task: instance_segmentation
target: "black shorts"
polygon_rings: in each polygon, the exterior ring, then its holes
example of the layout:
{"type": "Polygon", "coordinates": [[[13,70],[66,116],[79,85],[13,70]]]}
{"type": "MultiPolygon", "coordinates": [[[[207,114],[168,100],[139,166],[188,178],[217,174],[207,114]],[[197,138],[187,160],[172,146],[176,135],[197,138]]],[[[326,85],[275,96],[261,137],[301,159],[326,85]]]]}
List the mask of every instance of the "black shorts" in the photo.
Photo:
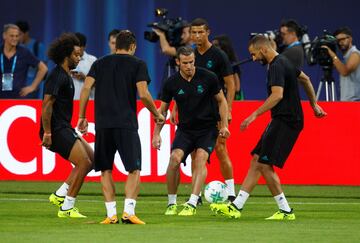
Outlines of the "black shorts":
{"type": "Polygon", "coordinates": [[[252,155],[257,154],[259,157],[259,162],[276,166],[276,167],[283,168],[284,164],[290,153],[302,129],[295,129],[284,122],[278,119],[273,119],[268,125],[256,146],[251,153],[252,155]]]}
{"type": "Polygon", "coordinates": [[[139,136],[137,130],[133,130],[117,128],[106,128],[102,129],[97,129],[95,139],[95,171],[113,170],[114,157],[117,150],[118,151],[126,171],[131,172],[135,170],[141,170],[141,145],[139,136]]]}
{"type": "MultiPolygon", "coordinates": [[[[76,132],[73,128],[68,127],[59,129],[52,133],[51,140],[52,138],[52,143],[49,149],[51,151],[57,153],[62,157],[67,160],[68,160],[72,149],[77,139],[80,139],[79,135],[76,132]]],[[[40,132],[40,138],[42,141],[43,133],[43,132],[40,132]]]]}
{"type": "Polygon", "coordinates": [[[179,128],[176,132],[171,149],[180,149],[184,152],[184,156],[182,161],[184,164],[188,155],[195,150],[199,148],[203,149],[208,153],[209,157],[214,149],[218,135],[218,131],[216,127],[212,128],[214,129],[209,129],[201,131],[192,132],[190,131],[181,131],[179,128]]]}

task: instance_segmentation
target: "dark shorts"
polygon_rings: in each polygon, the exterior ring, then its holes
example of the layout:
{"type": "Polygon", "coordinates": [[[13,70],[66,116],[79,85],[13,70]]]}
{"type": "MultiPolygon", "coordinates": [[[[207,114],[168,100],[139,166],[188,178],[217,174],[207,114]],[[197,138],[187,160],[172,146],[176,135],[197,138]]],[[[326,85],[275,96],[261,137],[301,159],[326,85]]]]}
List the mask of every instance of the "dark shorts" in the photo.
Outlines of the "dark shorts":
{"type": "MultiPolygon", "coordinates": [[[[65,127],[67,128],[62,128],[53,132],[52,133],[51,140],[52,138],[52,143],[49,149],[51,151],[57,153],[62,157],[67,160],[68,160],[72,149],[77,139],[80,139],[79,135],[76,132],[73,128],[69,128],[65,127]]],[[[40,132],[40,138],[42,141],[43,134],[44,133],[40,132]]]]}
{"type": "Polygon", "coordinates": [[[181,149],[184,153],[183,162],[184,164],[188,155],[195,150],[199,148],[203,149],[209,154],[209,158],[214,149],[218,135],[218,130],[215,128],[209,129],[202,131],[191,132],[189,131],[182,131],[179,129],[176,131],[172,146],[172,150],[177,149],[181,149]]]}
{"type": "Polygon", "coordinates": [[[257,154],[259,157],[259,162],[276,166],[276,167],[283,168],[284,164],[290,153],[302,129],[295,129],[288,125],[284,122],[277,119],[273,119],[268,125],[256,146],[251,153],[252,155],[257,154]]]}
{"type": "Polygon", "coordinates": [[[137,130],[132,130],[117,128],[107,128],[103,129],[97,129],[95,139],[95,170],[98,171],[113,170],[114,157],[117,150],[118,151],[126,171],[131,172],[135,170],[141,170],[141,145],[139,136],[137,130]]]}

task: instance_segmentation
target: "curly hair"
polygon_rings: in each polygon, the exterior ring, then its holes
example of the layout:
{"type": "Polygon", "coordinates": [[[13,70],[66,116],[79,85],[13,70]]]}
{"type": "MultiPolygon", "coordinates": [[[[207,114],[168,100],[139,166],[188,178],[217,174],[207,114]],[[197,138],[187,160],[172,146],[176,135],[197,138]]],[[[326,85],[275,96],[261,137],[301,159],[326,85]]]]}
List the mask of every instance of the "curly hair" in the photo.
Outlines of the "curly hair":
{"type": "Polygon", "coordinates": [[[213,39],[218,41],[218,45],[222,51],[223,50],[226,53],[231,63],[239,61],[237,57],[231,41],[229,37],[230,36],[224,35],[219,35],[214,37],[215,38],[213,39]]]}
{"type": "Polygon", "coordinates": [[[56,39],[51,43],[49,48],[48,51],[48,56],[55,64],[59,65],[63,63],[65,58],[70,56],[74,49],[74,46],[80,46],[80,42],[74,33],[63,33],[60,37],[56,39]]]}

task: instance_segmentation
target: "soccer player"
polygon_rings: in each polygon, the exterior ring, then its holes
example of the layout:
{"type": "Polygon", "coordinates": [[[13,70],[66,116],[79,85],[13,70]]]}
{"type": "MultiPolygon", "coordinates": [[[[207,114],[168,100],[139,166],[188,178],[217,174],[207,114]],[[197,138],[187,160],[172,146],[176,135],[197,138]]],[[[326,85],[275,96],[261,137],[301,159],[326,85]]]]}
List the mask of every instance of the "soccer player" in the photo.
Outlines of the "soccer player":
{"type": "MultiPolygon", "coordinates": [[[[192,41],[196,44],[195,53],[195,66],[204,68],[212,72],[217,76],[226,98],[228,109],[228,120],[231,121],[232,117],[231,113],[233,100],[235,95],[235,80],[230,62],[226,54],[220,49],[212,44],[209,40],[210,30],[208,22],[204,19],[199,18],[192,20],[190,32],[192,41]]],[[[235,198],[235,187],[232,163],[229,157],[225,138],[219,136],[216,142],[215,149],[216,154],[220,163],[220,167],[221,173],[225,181],[229,201],[233,201],[235,198]]],[[[175,103],[170,119],[173,123],[177,123],[176,115],[177,107],[175,103]]],[[[201,204],[201,201],[197,202],[201,204]]]]}
{"type": "MultiPolygon", "coordinates": [[[[164,85],[162,92],[160,111],[163,115],[167,113],[171,100],[174,99],[177,103],[179,115],[179,121],[172,147],[169,164],[167,170],[168,205],[165,215],[177,215],[177,205],[176,201],[178,182],[178,173],[180,164],[191,152],[195,151],[193,163],[194,163],[192,174],[192,192],[190,197],[178,215],[183,216],[191,216],[196,214],[196,207],[200,192],[206,178],[207,172],[206,163],[215,145],[218,135],[225,139],[229,137],[228,122],[227,118],[228,112],[227,107],[227,103],[215,74],[203,68],[195,68],[195,58],[194,51],[191,47],[186,46],[178,48],[177,53],[176,62],[179,67],[179,72],[168,78],[164,85]],[[215,107],[218,105],[221,118],[219,129],[217,128],[218,116],[218,111],[215,107]]],[[[154,134],[152,143],[154,147],[159,149],[161,145],[160,131],[164,125],[157,125],[154,130],[154,134]]]]}
{"type": "Polygon", "coordinates": [[[71,125],[73,109],[74,85],[70,74],[70,70],[75,68],[80,60],[80,42],[74,34],[66,33],[63,34],[51,44],[48,53],[49,58],[55,62],[56,66],[49,75],[45,83],[44,96],[42,104],[42,112],[41,119],[40,136],[43,146],[70,161],[74,166],[65,183],[54,193],[49,198],[50,202],[59,206],[58,217],[82,218],[86,217],[79,212],[77,208],[74,207],[76,198],[85,177],[92,167],[93,161],[93,151],[87,142],[75,132],[71,125]]]}
{"type": "Polygon", "coordinates": [[[314,90],[309,77],[292,65],[286,57],[277,53],[272,47],[270,41],[262,35],[258,35],[250,40],[248,48],[253,60],[259,62],[264,65],[269,64],[267,76],[267,81],[268,97],[263,104],[241,123],[241,130],[245,130],[257,117],[270,110],[271,110],[271,120],[261,137],[258,143],[252,152],[253,156],[248,173],[243,182],[240,192],[234,201],[228,204],[211,204],[210,208],[218,214],[234,218],[240,218],[243,207],[251,192],[256,185],[260,177],[263,176],[272,195],[278,205],[279,209],[275,214],[265,219],[268,220],[295,220],[295,215],[293,211],[290,207],[282,190],[279,178],[273,167],[275,166],[282,169],[303,127],[303,113],[300,100],[298,82],[299,81],[305,90],[310,102],[312,108],[316,117],[320,118],[325,116],[326,114],[316,102],[314,90]]]}
{"type": "Polygon", "coordinates": [[[138,131],[138,125],[136,109],[136,92],[145,106],[153,115],[157,123],[164,123],[165,119],[157,110],[152,98],[148,90],[148,84],[150,80],[145,62],[134,56],[136,48],[136,40],[134,34],[128,30],[124,30],[119,32],[116,38],[116,50],[115,54],[106,56],[95,61],[90,70],[83,86],[80,97],[80,104],[78,126],[79,131],[83,133],[87,132],[88,123],[85,117],[85,112],[91,89],[95,85],[95,128],[96,132],[95,141],[95,171],[101,171],[101,180],[107,213],[107,217],[100,224],[114,224],[119,222],[117,215],[115,196],[115,185],[112,176],[113,162],[116,151],[118,151],[126,169],[129,173],[125,184],[125,196],[124,211],[121,219],[123,223],[136,224],[146,224],[135,215],[136,200],[139,192],[141,161],[141,146],[138,131]]]}

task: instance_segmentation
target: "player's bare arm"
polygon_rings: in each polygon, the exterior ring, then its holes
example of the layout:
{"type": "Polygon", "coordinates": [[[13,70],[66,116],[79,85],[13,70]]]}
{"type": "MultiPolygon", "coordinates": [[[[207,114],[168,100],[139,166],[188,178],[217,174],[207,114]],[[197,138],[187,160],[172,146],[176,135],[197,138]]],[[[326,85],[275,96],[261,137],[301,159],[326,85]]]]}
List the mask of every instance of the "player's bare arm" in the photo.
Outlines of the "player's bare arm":
{"type": "MultiPolygon", "coordinates": [[[[164,123],[157,123],[155,126],[153,134],[152,145],[154,148],[159,149],[160,149],[161,145],[161,138],[160,134],[161,130],[164,125],[164,123]]],[[[161,102],[160,109],[159,107],[158,111],[160,114],[164,114],[166,117],[167,112],[169,108],[169,104],[164,102],[161,102]]]]}
{"type": "Polygon", "coordinates": [[[230,133],[228,129],[228,106],[224,95],[222,90],[221,89],[219,93],[215,95],[215,99],[217,100],[219,108],[219,111],[221,119],[219,130],[219,134],[221,137],[228,138],[230,135],[230,133]]]}
{"type": "Polygon", "coordinates": [[[316,117],[320,118],[325,116],[328,114],[317,104],[316,99],[315,92],[309,77],[303,72],[302,71],[298,77],[299,82],[301,83],[309,99],[310,104],[313,110],[316,117]]]}
{"type": "Polygon", "coordinates": [[[232,105],[235,95],[235,85],[234,74],[233,76],[232,74],[225,77],[224,76],[224,80],[227,91],[226,99],[228,107],[228,120],[231,121],[232,119],[231,113],[232,109],[232,105]]]}
{"type": "Polygon", "coordinates": [[[52,143],[51,136],[51,119],[53,111],[53,105],[55,101],[55,97],[51,95],[46,94],[45,93],[44,98],[42,105],[42,121],[44,133],[42,142],[42,146],[48,148],[50,147],[52,143]]]}
{"type": "Polygon", "coordinates": [[[271,89],[271,93],[270,95],[260,107],[256,110],[248,117],[241,123],[240,128],[242,131],[246,129],[257,117],[270,110],[280,102],[283,97],[283,87],[279,86],[272,86],[271,89]]]}
{"type": "Polygon", "coordinates": [[[136,83],[138,94],[142,102],[147,109],[151,112],[154,117],[154,121],[158,124],[162,124],[165,122],[165,118],[164,117],[157,109],[150,93],[148,90],[148,86],[146,81],[141,81],[136,83]]]}
{"type": "Polygon", "coordinates": [[[87,76],[85,80],[80,94],[79,109],[79,114],[77,126],[78,130],[82,133],[87,133],[88,127],[88,123],[86,119],[86,115],[85,115],[88,102],[92,87],[93,87],[95,83],[95,79],[92,77],[87,76]]]}

